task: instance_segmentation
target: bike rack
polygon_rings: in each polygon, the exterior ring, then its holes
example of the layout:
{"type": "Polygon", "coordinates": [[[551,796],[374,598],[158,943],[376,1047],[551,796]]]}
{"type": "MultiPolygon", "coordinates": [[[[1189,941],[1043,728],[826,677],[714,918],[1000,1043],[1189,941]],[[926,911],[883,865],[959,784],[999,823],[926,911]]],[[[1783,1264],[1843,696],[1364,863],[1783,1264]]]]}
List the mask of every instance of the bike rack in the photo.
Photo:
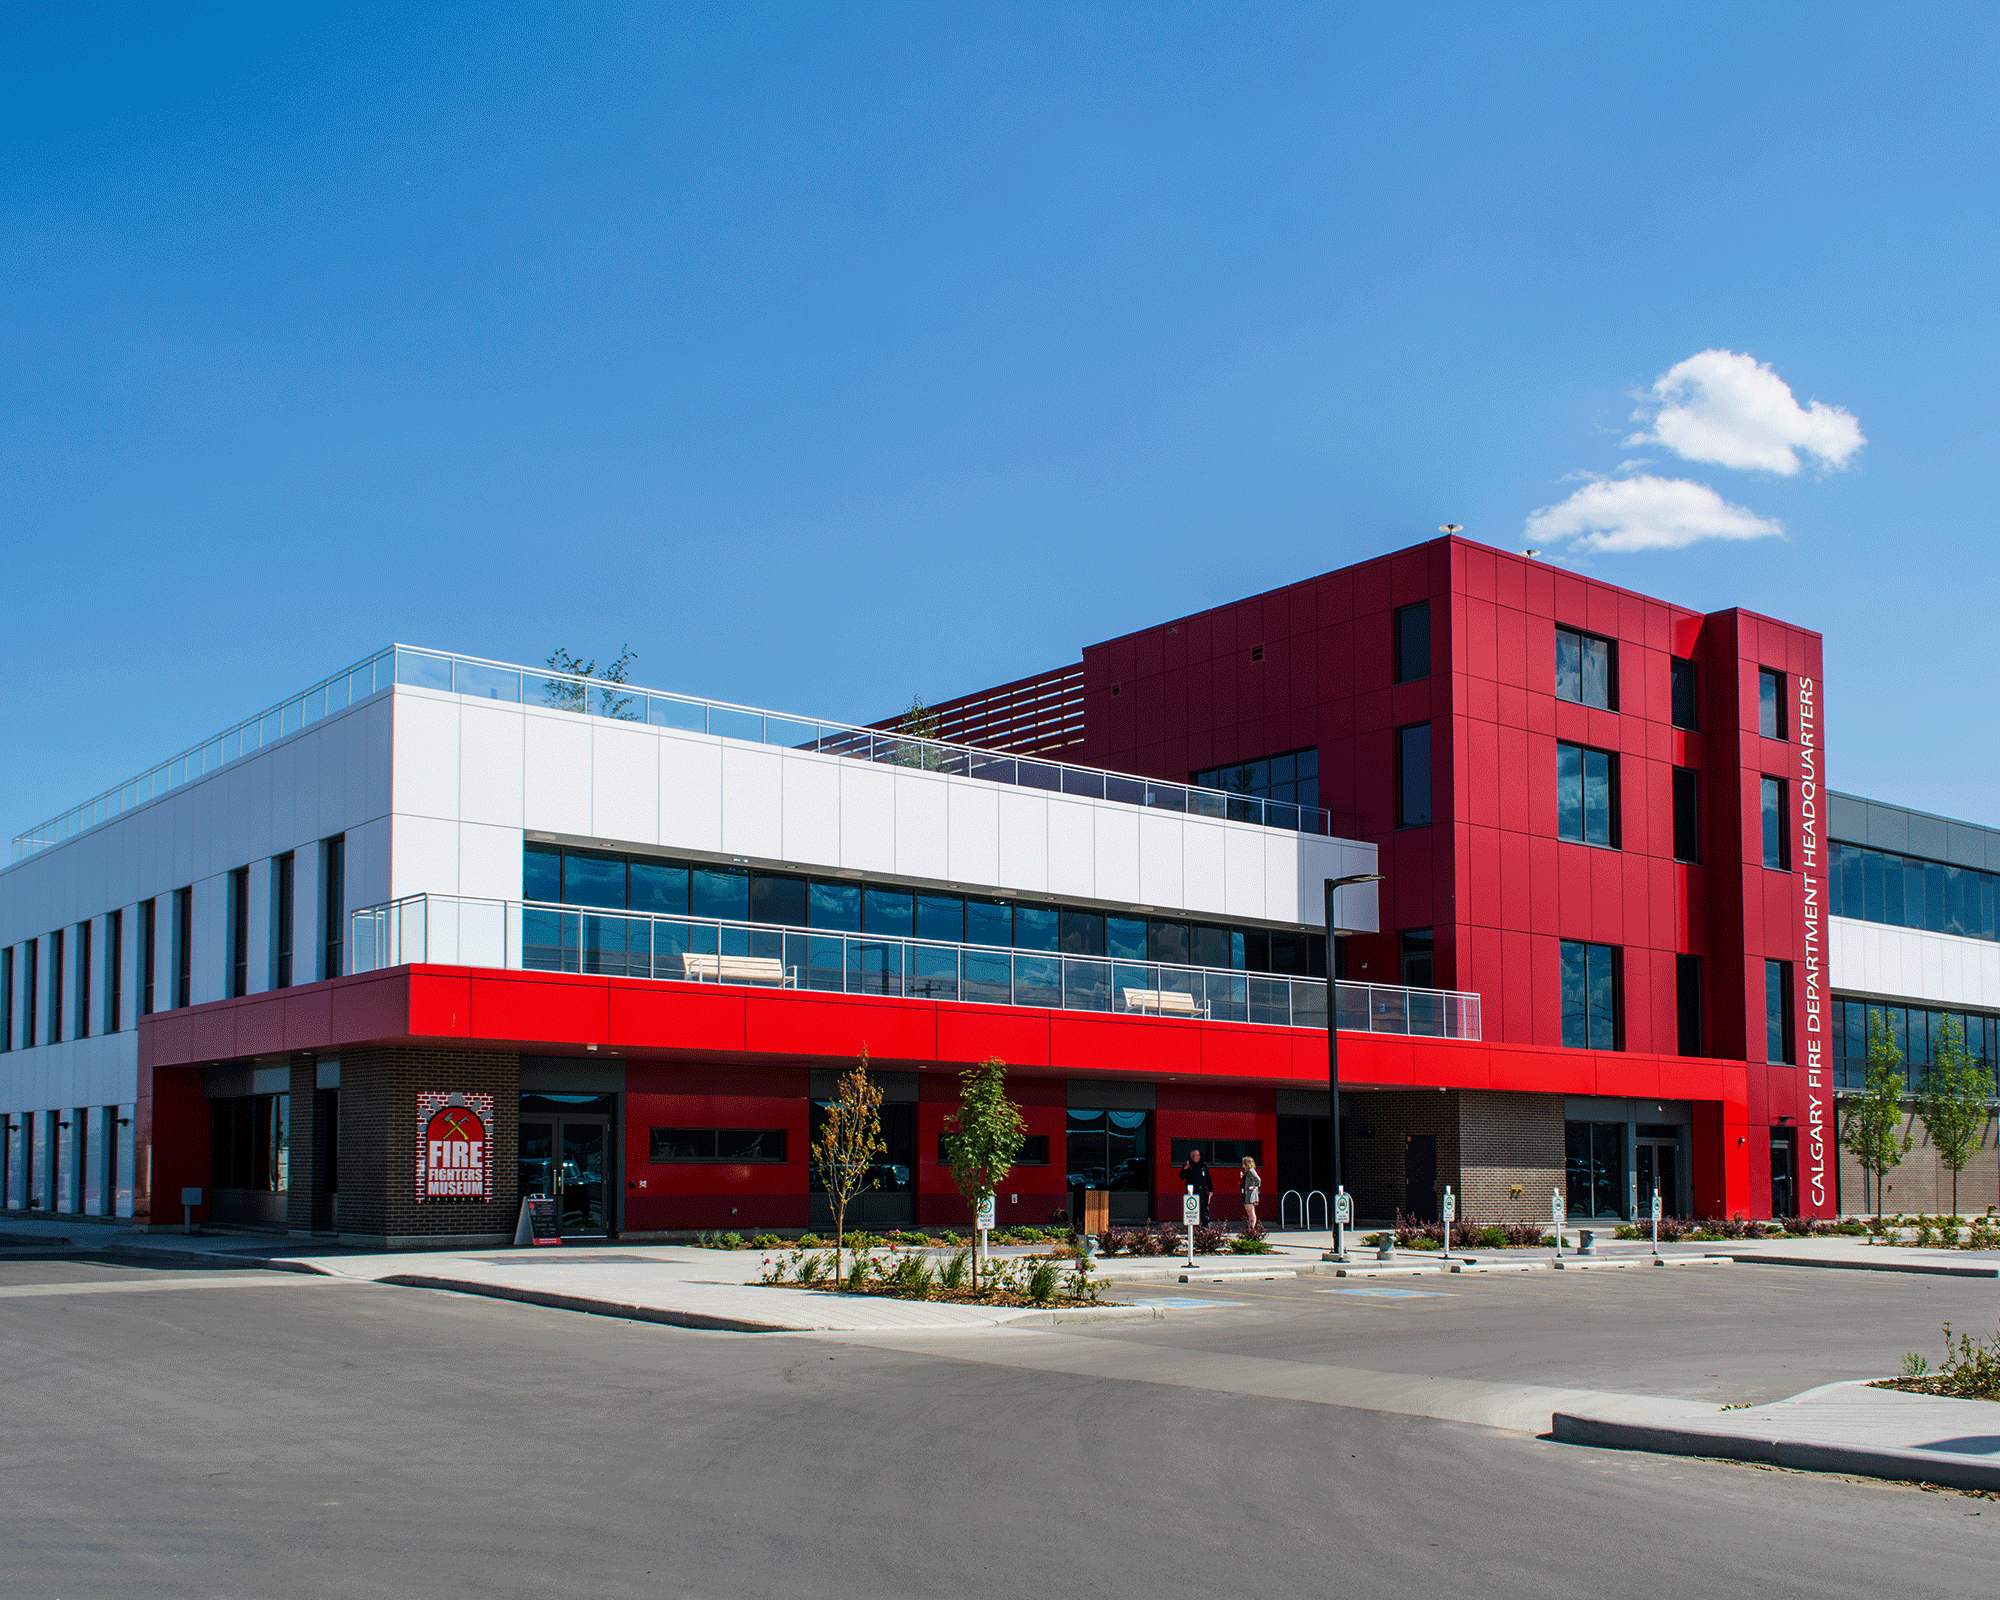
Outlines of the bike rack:
{"type": "Polygon", "coordinates": [[[1280,1198],[1280,1216],[1279,1227],[1281,1231],[1290,1226],[1288,1203],[1296,1200],[1300,1205],[1298,1227],[1303,1230],[1311,1230],[1311,1204],[1314,1199],[1320,1201],[1322,1228],[1330,1228],[1330,1203],[1324,1191],[1314,1190],[1303,1193],[1295,1189],[1284,1191],[1280,1198]]]}

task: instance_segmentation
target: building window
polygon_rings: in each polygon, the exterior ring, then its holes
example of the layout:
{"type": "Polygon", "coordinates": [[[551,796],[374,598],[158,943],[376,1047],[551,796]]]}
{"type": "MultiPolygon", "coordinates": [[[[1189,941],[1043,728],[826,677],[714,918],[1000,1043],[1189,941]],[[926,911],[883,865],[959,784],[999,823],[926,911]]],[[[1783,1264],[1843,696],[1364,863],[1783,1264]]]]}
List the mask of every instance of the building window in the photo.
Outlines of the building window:
{"type": "Polygon", "coordinates": [[[1615,1218],[1624,1215],[1626,1185],[1624,1181],[1627,1124],[1620,1122],[1566,1121],[1566,1201],[1569,1216],[1581,1218],[1615,1218]]]}
{"type": "Polygon", "coordinates": [[[1760,736],[1772,739],[1787,738],[1783,714],[1785,676],[1782,672],[1760,667],[1758,714],[1760,736]]]}
{"type": "Polygon", "coordinates": [[[1561,628],[1556,630],[1556,692],[1559,698],[1603,709],[1616,710],[1615,651],[1611,641],[1561,628]]]}
{"type": "Polygon", "coordinates": [[[1210,1139],[1190,1137],[1170,1139],[1169,1162],[1176,1167],[1183,1166],[1194,1152],[1200,1151],[1211,1169],[1240,1168],[1243,1157],[1247,1155],[1261,1166],[1263,1159],[1263,1143],[1257,1139],[1210,1139]]]}
{"type": "Polygon", "coordinates": [[[174,891],[175,926],[174,935],[176,970],[174,988],[174,1006],[183,1009],[192,1003],[192,886],[174,891]]]}
{"type": "Polygon", "coordinates": [[[1430,616],[1429,605],[1427,601],[1399,608],[1394,614],[1394,681],[1399,683],[1429,678],[1431,671],[1430,616]]]}
{"type": "Polygon", "coordinates": [[[119,1032],[122,1026],[123,926],[122,909],[114,909],[106,916],[106,999],[103,1031],[107,1034],[119,1032]]]}
{"type": "MultiPolygon", "coordinates": [[[[1191,782],[1197,787],[1313,807],[1318,807],[1317,746],[1193,773],[1191,782]]],[[[1244,808],[1241,814],[1231,810],[1233,820],[1262,821],[1261,808],[1244,808]]]]}
{"type": "Polygon", "coordinates": [[[233,998],[248,994],[248,867],[234,870],[228,875],[229,906],[228,948],[230,961],[228,995],[233,998]]]}
{"type": "Polygon", "coordinates": [[[93,951],[93,923],[87,920],[76,925],[75,957],[76,989],[75,1037],[82,1038],[90,1036],[91,970],[93,951]]]}
{"type": "Polygon", "coordinates": [[[1146,1194],[1152,1190],[1151,1158],[1151,1113],[1138,1110],[1098,1110],[1070,1107],[1066,1119],[1066,1162],[1070,1188],[1146,1194]]]}
{"type": "Polygon", "coordinates": [[[1618,846],[1616,794],[1617,757],[1611,753],[1558,742],[1556,749],[1558,758],[1558,838],[1606,847],[1618,846]]]}
{"type": "Polygon", "coordinates": [[[1671,720],[1674,727],[1689,731],[1699,731],[1696,664],[1692,659],[1672,657],[1670,661],[1671,685],[1671,720]]]}
{"type": "Polygon", "coordinates": [[[1401,981],[1404,986],[1416,988],[1429,988],[1434,986],[1434,930],[1429,928],[1402,931],[1400,935],[1400,963],[1401,981]]]}
{"type": "Polygon", "coordinates": [[[778,1129],[654,1128],[649,1129],[649,1163],[654,1164],[696,1163],[781,1164],[787,1161],[786,1130],[778,1129]]]}
{"type": "Polygon", "coordinates": [[[1767,1040],[1767,1058],[1768,1062],[1792,1064],[1795,1060],[1793,1026],[1792,981],[1792,964],[1786,961],[1765,960],[1765,1005],[1767,1040]]]}
{"type": "Polygon", "coordinates": [[[64,1018],[63,997],[65,966],[65,938],[63,930],[55,930],[50,936],[50,967],[48,987],[49,1001],[48,1043],[62,1042],[64,1018]]]}
{"type": "Polygon", "coordinates": [[[34,1047],[37,1043],[38,1031],[40,939],[30,939],[24,943],[23,1016],[23,1047],[34,1047]]]}
{"type": "Polygon", "coordinates": [[[1676,960],[1677,1040],[1678,1053],[1683,1056],[1701,1056],[1704,1052],[1702,1046],[1702,990],[1700,957],[1689,954],[1678,954],[1676,960]]]}
{"type": "Polygon", "coordinates": [[[344,841],[344,835],[325,840],[323,847],[323,879],[325,898],[323,978],[332,979],[343,975],[344,841]]]}
{"type": "Polygon", "coordinates": [[[1610,946],[1565,940],[1560,943],[1561,975],[1562,1042],[1565,1047],[1618,1050],[1617,950],[1610,946]]]}
{"type": "Polygon", "coordinates": [[[1431,727],[1428,722],[1396,730],[1396,826],[1402,828],[1430,825],[1432,818],[1431,727]]]}
{"type": "Polygon", "coordinates": [[[1838,1074],[1834,1087],[1857,1088],[1864,1086],[1869,1016],[1877,1017],[1904,1056],[1906,1079],[1913,1090],[1921,1085],[1924,1069],[1934,1060],[1937,1049],[1954,1031],[1974,1063],[1991,1075],[2000,1061],[2000,1016],[1977,1012],[1949,1012],[1921,1007],[1898,1007],[1837,998],[1830,1005],[1831,1046],[1838,1074]]]}
{"type": "Polygon", "coordinates": [[[1784,780],[1767,776],[1762,778],[1760,786],[1761,802],[1762,861],[1766,868],[1789,870],[1789,834],[1786,787],[1784,780]]]}
{"type": "Polygon", "coordinates": [[[1673,844],[1675,859],[1682,862],[1698,864],[1702,858],[1700,844],[1699,774],[1695,769],[1676,767],[1673,771],[1673,844]]]}
{"type": "Polygon", "coordinates": [[[1831,845],[1830,910],[1833,915],[1991,940],[2000,935],[2000,875],[1836,842],[1831,845]]]}
{"type": "Polygon", "coordinates": [[[275,928],[276,988],[287,988],[293,984],[293,947],[295,904],[295,855],[289,851],[275,860],[275,928]]]}
{"type": "Polygon", "coordinates": [[[15,954],[13,946],[0,951],[0,1053],[13,1050],[15,954]]]}
{"type": "Polygon", "coordinates": [[[139,1016],[152,1015],[155,1009],[154,994],[156,956],[156,899],[148,899],[139,906],[140,917],[137,930],[138,942],[137,954],[140,984],[139,1016]]]}
{"type": "MultiPolygon", "coordinates": [[[[1049,1135],[1024,1135],[1020,1152],[1013,1163],[1015,1167],[1049,1165],[1049,1135]]],[[[946,1152],[948,1134],[940,1132],[937,1139],[937,1164],[946,1167],[951,1165],[946,1152]]]]}

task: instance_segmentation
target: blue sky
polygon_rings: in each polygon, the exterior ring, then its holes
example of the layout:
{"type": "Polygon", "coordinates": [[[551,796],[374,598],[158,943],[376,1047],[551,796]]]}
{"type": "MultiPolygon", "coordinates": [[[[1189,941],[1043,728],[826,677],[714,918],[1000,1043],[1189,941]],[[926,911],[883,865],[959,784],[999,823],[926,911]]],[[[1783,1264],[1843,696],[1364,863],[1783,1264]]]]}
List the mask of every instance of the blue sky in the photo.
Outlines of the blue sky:
{"type": "Polygon", "coordinates": [[[1075,659],[1081,644],[1424,539],[1443,521],[1518,549],[1531,515],[1586,490],[1681,528],[1784,532],[1625,552],[1565,511],[1540,522],[1551,558],[1702,610],[1740,603],[1826,633],[1828,769],[1837,787],[1999,824],[2000,753],[1988,732],[1996,589],[1988,477],[1996,370],[1995,9],[1945,6],[849,6],[9,7],[0,12],[0,524],[11,671],[0,685],[0,818],[10,835],[394,639],[536,662],[557,645],[604,658],[630,642],[641,682],[858,721],[1075,659]],[[1693,458],[1657,441],[1640,399],[1678,363],[1735,351],[1669,408],[1697,433],[1728,378],[1748,405],[1791,390],[1758,439],[1693,458]]]}

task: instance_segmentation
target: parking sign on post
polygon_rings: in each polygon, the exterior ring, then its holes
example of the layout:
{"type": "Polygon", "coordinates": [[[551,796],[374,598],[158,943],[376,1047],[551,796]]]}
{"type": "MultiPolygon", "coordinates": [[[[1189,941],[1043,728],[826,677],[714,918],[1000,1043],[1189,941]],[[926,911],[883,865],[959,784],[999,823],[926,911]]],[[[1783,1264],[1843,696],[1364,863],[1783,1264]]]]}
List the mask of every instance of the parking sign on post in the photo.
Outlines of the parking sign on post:
{"type": "Polygon", "coordinates": [[[1650,1211],[1652,1223],[1653,1245],[1656,1257],[1658,1254],[1659,1225],[1663,1212],[1663,1199],[1661,1191],[1656,1184],[1652,1195],[1650,1211]]]}
{"type": "Polygon", "coordinates": [[[1565,1218],[1565,1212],[1562,1189],[1552,1189],[1551,1206],[1551,1218],[1555,1241],[1555,1256],[1560,1259],[1561,1241],[1561,1231],[1565,1218]]]}
{"type": "Polygon", "coordinates": [[[1450,1256],[1451,1228],[1456,1216],[1456,1197],[1448,1184],[1442,1193],[1441,1212],[1443,1227],[1443,1259],[1448,1260],[1450,1256]]]}
{"type": "Polygon", "coordinates": [[[988,1193],[980,1199],[975,1218],[975,1226],[981,1231],[991,1231],[995,1225],[997,1196],[988,1193]]]}
{"type": "Polygon", "coordinates": [[[1199,1222],[1201,1213],[1200,1196],[1191,1186],[1187,1186],[1183,1198],[1183,1222],[1187,1232],[1187,1264],[1192,1266],[1194,1262],[1194,1229],[1199,1222]]]}

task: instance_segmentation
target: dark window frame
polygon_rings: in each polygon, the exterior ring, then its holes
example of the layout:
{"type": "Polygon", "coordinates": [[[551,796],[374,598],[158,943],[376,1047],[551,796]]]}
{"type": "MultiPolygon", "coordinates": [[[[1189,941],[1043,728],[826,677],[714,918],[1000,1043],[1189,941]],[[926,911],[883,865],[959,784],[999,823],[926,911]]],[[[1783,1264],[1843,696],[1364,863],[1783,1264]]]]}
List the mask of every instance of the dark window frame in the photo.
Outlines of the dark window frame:
{"type": "Polygon", "coordinates": [[[151,897],[140,904],[137,954],[140,984],[138,1016],[154,1014],[157,949],[157,897],[151,897]]]}
{"type": "Polygon", "coordinates": [[[1622,948],[1593,941],[1562,939],[1559,943],[1559,958],[1563,972],[1561,990],[1567,989],[1567,971],[1571,950],[1582,951],[1585,963],[1585,991],[1581,1016],[1585,1037],[1579,1042],[1572,1042],[1569,1036],[1568,996],[1566,992],[1559,992],[1564,1047],[1616,1052],[1624,1049],[1622,961],[1622,948]],[[1595,953],[1603,953],[1607,959],[1611,1012],[1609,1023],[1611,1041],[1603,1042],[1596,1038],[1590,1006],[1591,961],[1595,953]]]}
{"type": "Polygon", "coordinates": [[[40,985],[40,938],[34,937],[23,942],[23,1037],[24,1049],[37,1046],[40,999],[38,992],[40,985]]]}
{"type": "Polygon", "coordinates": [[[1672,841],[1675,861],[1686,864],[1701,864],[1703,859],[1700,796],[1700,770],[1695,768],[1675,766],[1672,770],[1672,841]]]}
{"type": "Polygon", "coordinates": [[[14,998],[15,950],[12,945],[0,951],[0,1053],[11,1052],[13,1048],[15,1002],[14,998]]]}
{"type": "Polygon", "coordinates": [[[331,979],[343,976],[344,958],[345,844],[345,833],[326,838],[322,843],[323,952],[322,961],[322,978],[331,979]]]}
{"type": "Polygon", "coordinates": [[[647,1165],[784,1165],[789,1163],[788,1130],[767,1128],[662,1126],[648,1128],[647,1165]],[[776,1140],[778,1154],[761,1156],[721,1155],[716,1153],[724,1137],[746,1137],[776,1140]],[[691,1142],[706,1143],[710,1153],[703,1155],[662,1154],[662,1146],[676,1136],[692,1136],[691,1142]]]}
{"type": "Polygon", "coordinates": [[[114,1034],[122,1031],[123,959],[123,908],[115,908],[106,914],[105,958],[106,962],[106,984],[104,1026],[105,1035],[114,1034]]]}
{"type": "Polygon", "coordinates": [[[293,961],[294,923],[296,912],[295,853],[289,851],[275,858],[274,869],[275,930],[273,938],[275,974],[274,988],[287,988],[293,985],[293,961]]]}
{"type": "MultiPolygon", "coordinates": [[[[1046,1134],[1024,1134],[1021,1152],[1012,1163],[1012,1167],[1037,1166],[1045,1167],[1051,1164],[1050,1153],[1050,1136],[1046,1134]]],[[[941,1130],[937,1136],[936,1165],[947,1168],[952,1166],[946,1155],[946,1140],[949,1136],[947,1132],[941,1130]]]]}
{"type": "Polygon", "coordinates": [[[1791,871],[1791,829],[1789,784],[1785,779],[1768,774],[1760,774],[1759,794],[1760,800],[1759,827],[1761,863],[1767,870],[1791,871]],[[1770,819],[1775,815],[1776,859],[1772,859],[1770,819]],[[1775,806],[1771,803],[1775,794],[1775,806]]]}
{"type": "Polygon", "coordinates": [[[1699,670],[1694,658],[1671,656],[1670,661],[1670,720],[1672,726],[1683,731],[1696,732],[1700,731],[1699,670]]]}
{"type": "Polygon", "coordinates": [[[1681,953],[1676,955],[1676,997],[1677,1053],[1684,1057],[1700,1057],[1704,1055],[1703,975],[1701,958],[1695,954],[1681,953]]]}
{"type": "Polygon", "coordinates": [[[249,954],[249,870],[246,866],[232,870],[228,876],[228,998],[240,998],[248,995],[249,954]]]}
{"type": "Polygon", "coordinates": [[[1593,848],[1622,850],[1622,791],[1619,752],[1558,739],[1556,746],[1558,766],[1557,789],[1557,837],[1559,841],[1577,843],[1593,848]],[[1589,779],[1587,757],[1602,757],[1606,764],[1606,838],[1594,839],[1589,836],[1589,816],[1587,802],[1589,779]],[[1578,755],[1578,815],[1581,832],[1574,835],[1564,832],[1562,797],[1565,780],[1562,769],[1565,750],[1578,755]]]}
{"type": "Polygon", "coordinates": [[[1397,727],[1394,731],[1394,784],[1395,826],[1397,830],[1431,826],[1435,816],[1435,764],[1431,720],[1397,727]],[[1410,796],[1413,786],[1407,772],[1409,761],[1409,736],[1420,732],[1423,736],[1423,813],[1420,820],[1411,820],[1410,796]]]}
{"type": "Polygon", "coordinates": [[[1428,679],[1432,674],[1432,645],[1430,623],[1430,601],[1426,600],[1395,608],[1392,614],[1392,681],[1398,684],[1428,679]],[[1417,622],[1421,622],[1421,642],[1411,639],[1408,635],[1417,622]],[[1410,670],[1413,656],[1421,656],[1421,670],[1410,670]]]}
{"type": "Polygon", "coordinates": [[[66,949],[64,929],[56,929],[50,935],[50,958],[48,984],[49,1004],[48,1042],[52,1044],[62,1042],[64,1017],[63,994],[66,949]]]}
{"type": "Polygon", "coordinates": [[[1766,957],[1765,963],[1765,1018],[1767,1062],[1772,1064],[1796,1065],[1796,1054],[1793,962],[1766,957]],[[1768,1054],[1774,1041],[1781,1053],[1775,1056],[1768,1054]]]}
{"type": "Polygon", "coordinates": [[[1184,1166],[1193,1150],[1200,1149],[1211,1173],[1235,1170],[1239,1171],[1242,1155],[1250,1155],[1262,1171],[1264,1163],[1264,1141],[1260,1139],[1211,1138],[1200,1136],[1190,1136],[1169,1139],[1169,1163],[1176,1169],[1184,1166]]]}
{"type": "Polygon", "coordinates": [[[1610,637],[1558,624],[1555,629],[1556,638],[1557,666],[1554,680],[1556,697],[1567,702],[1617,713],[1619,709],[1618,641],[1610,637]],[[1605,702],[1601,705],[1586,698],[1583,658],[1585,641],[1605,646],[1605,702]],[[1563,693],[1559,662],[1565,636],[1576,641],[1578,654],[1577,696],[1563,693]]]}
{"type": "Polygon", "coordinates": [[[94,936],[93,922],[87,919],[76,924],[75,957],[76,1006],[75,1011],[75,1038],[86,1038],[90,1036],[92,991],[90,979],[90,968],[93,954],[94,936]]]}
{"type": "Polygon", "coordinates": [[[174,1009],[187,1008],[192,1002],[192,903],[193,889],[191,885],[174,891],[175,927],[175,947],[174,1009]]]}
{"type": "Polygon", "coordinates": [[[1758,731],[1760,737],[1789,743],[1789,720],[1786,714],[1787,674],[1781,670],[1760,666],[1758,670],[1758,731]],[[1768,726],[1763,712],[1769,703],[1772,714],[1768,726]],[[1772,692],[1767,703],[1765,692],[1767,686],[1772,692]]]}

